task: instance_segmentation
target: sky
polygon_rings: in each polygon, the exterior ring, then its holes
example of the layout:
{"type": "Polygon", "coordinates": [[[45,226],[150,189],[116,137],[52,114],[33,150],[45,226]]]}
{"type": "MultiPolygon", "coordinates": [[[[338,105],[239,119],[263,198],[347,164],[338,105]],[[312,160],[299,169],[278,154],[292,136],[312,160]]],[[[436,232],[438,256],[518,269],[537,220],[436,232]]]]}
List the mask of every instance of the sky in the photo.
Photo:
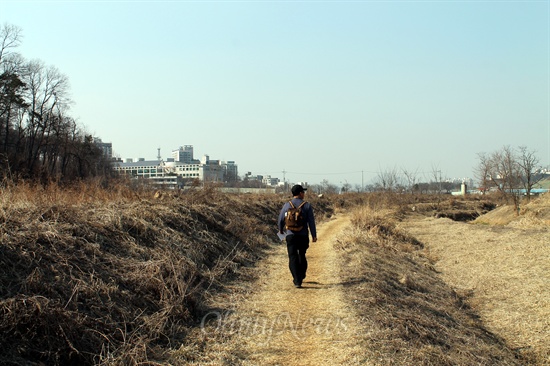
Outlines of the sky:
{"type": "Polygon", "coordinates": [[[80,1],[48,1],[0,0],[0,23],[21,27],[24,39],[17,51],[28,60],[40,60],[68,76],[72,103],[70,114],[90,133],[113,145],[114,154],[122,158],[156,159],[159,147],[164,160],[182,145],[194,145],[195,157],[235,161],[241,174],[268,175],[289,181],[315,184],[327,179],[331,184],[371,184],[380,173],[393,170],[415,172],[420,180],[429,179],[437,169],[444,178],[474,178],[479,153],[491,153],[505,146],[525,146],[536,153],[543,167],[550,165],[550,1],[80,1]]]}

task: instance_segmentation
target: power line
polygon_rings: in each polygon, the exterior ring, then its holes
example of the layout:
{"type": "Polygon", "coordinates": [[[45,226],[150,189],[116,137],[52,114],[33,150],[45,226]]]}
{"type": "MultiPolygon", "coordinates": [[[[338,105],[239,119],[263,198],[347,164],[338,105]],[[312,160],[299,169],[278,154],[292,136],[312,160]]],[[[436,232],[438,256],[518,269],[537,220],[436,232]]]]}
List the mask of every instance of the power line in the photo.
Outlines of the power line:
{"type": "MultiPolygon", "coordinates": [[[[339,175],[354,174],[365,173],[378,174],[382,172],[383,170],[374,171],[364,170],[357,171],[339,172],[324,172],[320,173],[304,172],[300,172],[288,171],[284,170],[283,173],[291,174],[306,175],[339,175]]],[[[416,174],[431,174],[436,173],[440,174],[443,172],[440,170],[435,171],[431,170],[432,171],[415,171],[416,174]]],[[[268,174],[275,174],[273,173],[265,173],[268,174]]],[[[279,172],[274,172],[277,173],[279,172]]]]}
{"type": "Polygon", "coordinates": [[[314,173],[296,172],[286,171],[286,173],[304,175],[341,175],[352,174],[356,174],[364,172],[371,173],[377,173],[375,172],[363,171],[359,171],[339,172],[334,172],[328,173],[330,172],[320,173],[314,173]]]}

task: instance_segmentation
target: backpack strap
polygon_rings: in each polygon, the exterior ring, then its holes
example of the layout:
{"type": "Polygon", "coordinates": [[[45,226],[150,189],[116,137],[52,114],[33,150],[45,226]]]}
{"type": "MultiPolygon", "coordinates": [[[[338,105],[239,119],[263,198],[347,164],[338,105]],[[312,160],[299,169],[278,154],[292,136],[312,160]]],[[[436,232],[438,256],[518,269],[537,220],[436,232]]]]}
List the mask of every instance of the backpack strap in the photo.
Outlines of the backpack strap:
{"type": "MultiPolygon", "coordinates": [[[[308,202],[304,201],[297,207],[300,209],[308,202]]],[[[293,201],[289,201],[290,207],[292,208],[296,208],[292,202],[293,201]]]]}

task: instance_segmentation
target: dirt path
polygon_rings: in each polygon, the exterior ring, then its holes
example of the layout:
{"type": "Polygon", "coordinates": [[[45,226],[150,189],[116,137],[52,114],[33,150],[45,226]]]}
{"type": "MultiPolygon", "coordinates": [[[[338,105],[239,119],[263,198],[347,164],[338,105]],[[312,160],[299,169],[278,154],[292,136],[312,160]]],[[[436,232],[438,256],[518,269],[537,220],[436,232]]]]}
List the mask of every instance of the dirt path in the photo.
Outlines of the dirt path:
{"type": "Polygon", "coordinates": [[[309,266],[306,278],[301,289],[294,288],[288,265],[288,259],[284,243],[267,261],[265,275],[258,281],[259,287],[249,300],[241,303],[236,310],[235,315],[239,320],[234,319],[231,323],[235,328],[237,321],[243,348],[249,356],[243,364],[250,365],[348,365],[359,364],[360,345],[356,336],[359,332],[355,314],[344,302],[338,275],[338,257],[332,246],[336,238],[349,223],[349,217],[339,216],[319,226],[318,231],[318,241],[310,244],[307,256],[309,266]]]}

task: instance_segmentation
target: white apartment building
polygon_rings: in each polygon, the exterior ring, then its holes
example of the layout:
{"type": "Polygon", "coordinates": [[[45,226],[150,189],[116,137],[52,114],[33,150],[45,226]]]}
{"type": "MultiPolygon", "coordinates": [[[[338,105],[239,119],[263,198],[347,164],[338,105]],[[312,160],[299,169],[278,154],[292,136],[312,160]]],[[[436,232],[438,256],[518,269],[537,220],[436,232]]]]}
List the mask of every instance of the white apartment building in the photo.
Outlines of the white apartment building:
{"type": "Polygon", "coordinates": [[[280,182],[279,178],[272,178],[271,175],[266,175],[268,176],[263,177],[262,181],[261,179],[263,185],[270,186],[277,186],[279,183],[280,182]]]}
{"type": "Polygon", "coordinates": [[[202,182],[224,182],[232,178],[236,178],[238,173],[237,166],[234,161],[228,161],[210,160],[209,155],[204,155],[200,161],[193,159],[193,148],[190,144],[173,151],[172,152],[172,158],[168,158],[166,161],[162,160],[128,159],[124,162],[114,162],[112,167],[117,171],[133,178],[146,178],[161,182],[166,186],[177,186],[182,187],[187,182],[194,180],[198,180],[202,182]]]}

